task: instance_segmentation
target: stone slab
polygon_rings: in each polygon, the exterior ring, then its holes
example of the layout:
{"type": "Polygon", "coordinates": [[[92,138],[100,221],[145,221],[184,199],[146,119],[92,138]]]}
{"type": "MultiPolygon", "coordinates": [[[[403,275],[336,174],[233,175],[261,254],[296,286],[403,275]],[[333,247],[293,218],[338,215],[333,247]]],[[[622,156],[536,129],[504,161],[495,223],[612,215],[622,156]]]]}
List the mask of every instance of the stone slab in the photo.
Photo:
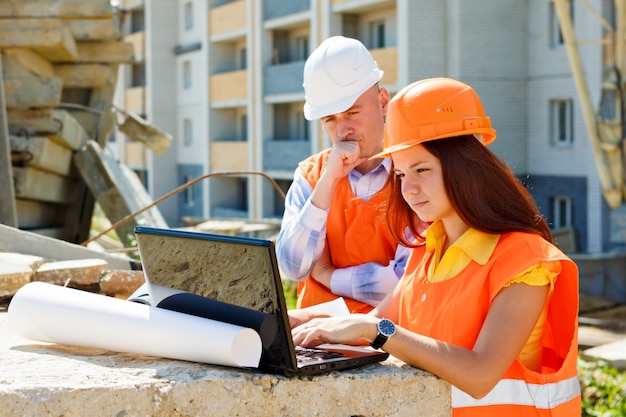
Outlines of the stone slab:
{"type": "Polygon", "coordinates": [[[351,416],[428,417],[451,416],[450,385],[432,375],[391,358],[383,363],[309,378],[291,378],[211,365],[29,341],[15,337],[7,330],[7,313],[0,311],[0,407],[4,417],[62,416],[67,417],[204,416],[303,416],[347,417],[351,416]]]}
{"type": "Polygon", "coordinates": [[[13,264],[6,264],[0,263],[0,298],[14,295],[24,284],[29,283],[33,274],[33,270],[29,266],[13,264]]]}
{"type": "Polygon", "coordinates": [[[51,283],[59,285],[63,285],[70,281],[75,283],[84,285],[95,284],[99,284],[100,276],[107,266],[107,262],[102,259],[83,259],[79,260],[70,260],[47,262],[40,266],[37,270],[33,280],[51,283]]]}
{"type": "Polygon", "coordinates": [[[139,269],[140,265],[138,262],[119,254],[111,254],[90,249],[86,247],[68,242],[50,238],[31,232],[0,224],[0,250],[8,252],[15,252],[32,255],[40,256],[48,259],[65,260],[92,258],[97,258],[106,260],[110,269],[139,269]]]}
{"type": "Polygon", "coordinates": [[[612,366],[622,371],[626,370],[626,334],[624,337],[616,341],[587,349],[583,351],[583,355],[588,358],[592,358],[598,360],[603,360],[607,362],[612,366]]]}

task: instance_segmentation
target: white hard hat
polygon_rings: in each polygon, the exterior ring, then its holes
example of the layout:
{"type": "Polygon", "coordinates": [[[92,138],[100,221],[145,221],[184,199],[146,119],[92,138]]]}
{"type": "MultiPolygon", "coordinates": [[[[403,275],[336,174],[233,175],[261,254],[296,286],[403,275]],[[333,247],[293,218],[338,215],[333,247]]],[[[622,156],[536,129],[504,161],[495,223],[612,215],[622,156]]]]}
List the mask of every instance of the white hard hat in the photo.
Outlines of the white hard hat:
{"type": "Polygon", "coordinates": [[[341,36],[334,36],[323,41],[313,52],[306,61],[304,68],[304,83],[305,97],[304,114],[306,119],[311,120],[342,112],[351,107],[361,94],[382,79],[383,72],[364,45],[358,40],[341,36]]]}

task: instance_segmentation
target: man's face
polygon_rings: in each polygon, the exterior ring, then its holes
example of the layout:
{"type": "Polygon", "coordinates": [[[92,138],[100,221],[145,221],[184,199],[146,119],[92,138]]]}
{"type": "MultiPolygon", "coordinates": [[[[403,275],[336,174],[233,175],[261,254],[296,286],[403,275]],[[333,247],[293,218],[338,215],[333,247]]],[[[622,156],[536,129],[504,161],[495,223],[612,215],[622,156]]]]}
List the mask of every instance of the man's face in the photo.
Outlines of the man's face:
{"type": "Polygon", "coordinates": [[[374,85],[363,93],[350,108],[343,112],[320,118],[322,127],[333,143],[340,141],[358,141],[361,152],[360,157],[369,157],[381,151],[384,126],[384,118],[389,100],[389,94],[387,90],[374,85]]]}

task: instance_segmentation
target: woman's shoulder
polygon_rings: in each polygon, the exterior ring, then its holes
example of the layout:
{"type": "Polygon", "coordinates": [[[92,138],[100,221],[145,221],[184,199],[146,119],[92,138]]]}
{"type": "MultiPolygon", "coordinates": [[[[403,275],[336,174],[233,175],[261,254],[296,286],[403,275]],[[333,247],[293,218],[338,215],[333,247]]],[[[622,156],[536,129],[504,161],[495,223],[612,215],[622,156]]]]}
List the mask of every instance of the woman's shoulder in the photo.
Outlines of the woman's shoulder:
{"type": "Polygon", "coordinates": [[[560,259],[564,260],[569,258],[555,245],[548,241],[538,234],[525,232],[508,232],[502,234],[495,251],[502,256],[520,258],[550,259],[555,260],[560,259]]]}

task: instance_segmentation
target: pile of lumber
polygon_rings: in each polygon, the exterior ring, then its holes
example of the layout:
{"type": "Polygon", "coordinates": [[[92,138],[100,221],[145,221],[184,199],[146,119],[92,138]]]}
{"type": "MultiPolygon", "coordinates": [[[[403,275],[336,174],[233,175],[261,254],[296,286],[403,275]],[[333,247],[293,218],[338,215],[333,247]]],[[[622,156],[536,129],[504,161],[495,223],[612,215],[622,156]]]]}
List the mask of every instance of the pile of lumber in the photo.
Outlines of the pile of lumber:
{"type": "MultiPolygon", "coordinates": [[[[132,63],[134,58],[133,44],[122,41],[118,17],[109,0],[0,0],[0,44],[2,81],[0,95],[0,186],[4,192],[0,204],[0,223],[69,242],[78,243],[88,240],[92,214],[97,201],[111,222],[115,222],[147,205],[149,199],[146,191],[134,173],[105,152],[105,145],[117,122],[113,102],[119,66],[132,63]]],[[[130,243],[135,225],[141,223],[167,227],[157,208],[153,208],[115,230],[125,243],[130,243]]]]}

